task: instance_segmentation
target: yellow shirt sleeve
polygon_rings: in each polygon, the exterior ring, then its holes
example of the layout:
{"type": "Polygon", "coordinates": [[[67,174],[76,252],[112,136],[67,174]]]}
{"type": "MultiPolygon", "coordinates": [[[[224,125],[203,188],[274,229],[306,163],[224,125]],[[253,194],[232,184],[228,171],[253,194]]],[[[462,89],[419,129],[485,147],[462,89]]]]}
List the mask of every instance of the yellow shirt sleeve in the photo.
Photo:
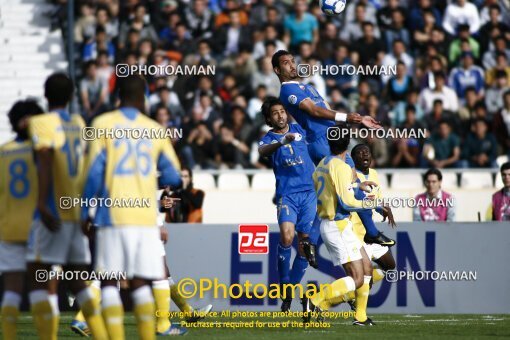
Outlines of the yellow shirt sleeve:
{"type": "Polygon", "coordinates": [[[350,167],[346,164],[340,161],[334,160],[330,170],[331,171],[330,175],[332,180],[335,187],[335,190],[339,198],[338,204],[341,204],[343,208],[349,211],[357,210],[363,208],[362,201],[357,200],[354,195],[354,190],[352,184],[352,171],[350,167]]]}

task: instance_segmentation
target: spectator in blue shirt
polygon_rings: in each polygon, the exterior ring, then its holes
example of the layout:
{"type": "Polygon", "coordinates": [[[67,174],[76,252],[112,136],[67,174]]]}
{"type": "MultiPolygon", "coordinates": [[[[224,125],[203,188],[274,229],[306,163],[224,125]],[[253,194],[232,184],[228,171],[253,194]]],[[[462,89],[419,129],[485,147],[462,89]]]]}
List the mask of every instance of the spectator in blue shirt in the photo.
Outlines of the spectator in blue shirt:
{"type": "Polygon", "coordinates": [[[319,37],[318,28],[318,21],[313,15],[307,12],[307,8],[308,6],[305,0],[295,0],[294,7],[294,13],[285,16],[284,23],[285,34],[284,41],[294,53],[298,48],[300,43],[306,41],[311,42],[314,50],[319,37]]]}
{"type": "Polygon", "coordinates": [[[484,95],[484,86],[485,82],[483,69],[476,65],[474,65],[474,55],[470,52],[463,52],[461,56],[461,67],[455,67],[450,73],[449,85],[455,90],[460,100],[463,101],[465,97],[465,90],[469,87],[474,87],[479,99],[483,99],[484,95]]]}
{"type": "Polygon", "coordinates": [[[462,155],[463,160],[462,163],[463,167],[478,168],[497,167],[496,159],[497,155],[497,143],[495,138],[488,130],[487,122],[481,118],[473,120],[471,127],[471,132],[463,143],[462,155]]]}

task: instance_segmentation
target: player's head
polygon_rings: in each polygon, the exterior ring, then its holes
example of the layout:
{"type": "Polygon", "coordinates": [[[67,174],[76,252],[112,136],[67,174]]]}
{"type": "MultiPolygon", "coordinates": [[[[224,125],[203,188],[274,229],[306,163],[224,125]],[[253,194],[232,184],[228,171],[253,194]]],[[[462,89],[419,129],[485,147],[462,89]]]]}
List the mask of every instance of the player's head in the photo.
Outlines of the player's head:
{"type": "Polygon", "coordinates": [[[355,164],[355,168],[360,170],[363,171],[367,170],[369,168],[372,161],[372,156],[370,150],[368,146],[364,144],[357,144],[351,151],[351,155],[355,164]]]}
{"type": "Polygon", "coordinates": [[[136,108],[143,112],[145,107],[145,95],[146,83],[143,77],[139,75],[128,75],[130,76],[121,79],[119,83],[119,97],[121,104],[119,104],[123,107],[131,106],[136,108]]]}
{"type": "Polygon", "coordinates": [[[264,101],[261,110],[263,115],[265,119],[266,124],[276,130],[282,130],[287,126],[288,122],[288,115],[283,105],[278,98],[274,97],[267,97],[264,101]]]}
{"type": "Polygon", "coordinates": [[[271,62],[273,69],[276,74],[282,82],[292,80],[298,78],[297,69],[294,57],[293,58],[292,54],[285,50],[280,50],[273,54],[271,62]]]}
{"type": "Polygon", "coordinates": [[[183,189],[192,189],[193,187],[193,176],[192,171],[190,168],[186,167],[182,167],[181,172],[182,185],[183,189]]]}
{"type": "MultiPolygon", "coordinates": [[[[339,134],[335,134],[335,136],[340,138],[328,138],[328,143],[332,154],[335,155],[339,155],[347,151],[348,146],[350,142],[350,138],[349,134],[341,133],[337,133],[339,134]]],[[[335,126],[341,130],[349,128],[348,127],[346,123],[339,123],[335,126]]],[[[328,136],[330,135],[328,132],[328,136]]]]}
{"type": "Polygon", "coordinates": [[[510,189],[510,162],[506,162],[501,166],[500,171],[502,179],[503,184],[505,189],[510,189]]]}
{"type": "Polygon", "coordinates": [[[17,137],[23,140],[28,139],[28,121],[31,116],[43,113],[42,108],[38,105],[36,101],[32,100],[26,100],[24,101],[19,101],[14,104],[8,113],[8,117],[13,130],[17,135],[17,137]]]}
{"type": "Polygon", "coordinates": [[[442,174],[439,169],[434,168],[430,168],[424,175],[424,182],[426,189],[427,194],[434,196],[438,193],[441,188],[442,178],[442,174]]]}
{"type": "Polygon", "coordinates": [[[65,108],[71,100],[72,98],[74,87],[73,81],[64,73],[56,73],[49,76],[44,84],[45,96],[48,102],[49,108],[65,108]]]}

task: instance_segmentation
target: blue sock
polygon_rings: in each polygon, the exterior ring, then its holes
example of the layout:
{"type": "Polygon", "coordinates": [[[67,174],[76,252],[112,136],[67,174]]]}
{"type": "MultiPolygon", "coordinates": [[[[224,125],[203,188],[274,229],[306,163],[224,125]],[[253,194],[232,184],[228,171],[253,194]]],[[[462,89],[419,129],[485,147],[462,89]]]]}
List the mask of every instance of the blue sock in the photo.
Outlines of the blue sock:
{"type": "Polygon", "coordinates": [[[362,212],[357,212],[366,230],[368,236],[372,237],[376,237],[377,236],[379,232],[374,223],[372,217],[372,211],[364,211],[362,212]]]}
{"type": "Polygon", "coordinates": [[[317,213],[316,215],[309,233],[309,239],[311,244],[317,245],[320,235],[320,226],[321,220],[317,213]]]}
{"type": "Polygon", "coordinates": [[[278,257],[278,271],[279,275],[280,283],[289,283],[290,277],[289,275],[290,271],[291,248],[291,246],[287,247],[285,247],[280,243],[279,242],[277,250],[278,249],[277,253],[278,257]]]}
{"type": "Polygon", "coordinates": [[[292,284],[296,284],[300,283],[305,273],[308,266],[308,262],[306,258],[297,254],[294,260],[291,271],[290,272],[290,283],[292,284]]]}

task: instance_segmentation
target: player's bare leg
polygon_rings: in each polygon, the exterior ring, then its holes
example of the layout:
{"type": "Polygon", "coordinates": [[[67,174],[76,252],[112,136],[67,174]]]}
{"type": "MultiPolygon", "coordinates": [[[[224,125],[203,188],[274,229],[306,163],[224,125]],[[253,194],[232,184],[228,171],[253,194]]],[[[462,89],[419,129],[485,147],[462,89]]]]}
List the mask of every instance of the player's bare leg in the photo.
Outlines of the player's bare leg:
{"type": "Polygon", "coordinates": [[[1,309],[2,323],[2,330],[5,339],[15,339],[17,331],[17,321],[19,314],[19,310],[21,302],[25,278],[25,272],[7,272],[3,274],[3,280],[4,290],[1,309]]]}
{"type": "Polygon", "coordinates": [[[284,289],[282,299],[283,300],[281,308],[282,311],[289,311],[294,293],[293,286],[299,283],[304,275],[306,269],[308,265],[308,260],[306,259],[303,247],[303,240],[308,238],[308,234],[298,232],[298,253],[295,258],[291,270],[290,266],[291,250],[292,244],[295,234],[295,225],[291,222],[284,222],[280,224],[280,242],[278,246],[278,268],[280,283],[284,289]],[[292,286],[285,286],[285,284],[291,284],[292,286]]]}

